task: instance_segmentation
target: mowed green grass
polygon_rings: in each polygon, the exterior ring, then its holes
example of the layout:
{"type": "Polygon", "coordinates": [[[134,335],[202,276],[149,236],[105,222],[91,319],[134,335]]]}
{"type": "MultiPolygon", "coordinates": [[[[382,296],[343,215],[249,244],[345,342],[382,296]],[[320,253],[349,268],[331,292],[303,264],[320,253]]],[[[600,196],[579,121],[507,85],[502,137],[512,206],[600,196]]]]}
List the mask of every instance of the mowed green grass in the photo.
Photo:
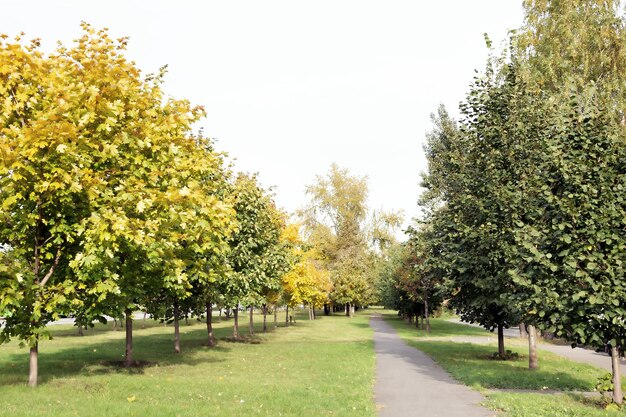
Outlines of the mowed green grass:
{"type": "MultiPolygon", "coordinates": [[[[300,317],[296,325],[265,334],[259,334],[260,344],[235,343],[220,341],[217,347],[206,348],[206,325],[202,323],[181,324],[181,355],[173,354],[173,328],[152,323],[145,329],[140,329],[141,320],[137,321],[134,336],[134,359],[151,362],[153,366],[131,369],[118,368],[106,362],[122,360],[124,351],[124,331],[111,331],[111,326],[98,326],[83,337],[77,336],[75,327],[53,328],[54,340],[42,342],[40,349],[40,386],[33,390],[25,386],[27,378],[28,351],[14,343],[0,346],[0,415],[13,416],[231,416],[254,415],[289,416],[374,416],[373,387],[375,363],[371,331],[366,313],[351,319],[338,315],[310,321],[300,317]]],[[[217,337],[229,336],[232,331],[232,320],[215,323],[217,337]]],[[[243,316],[240,321],[242,333],[247,332],[247,320],[243,316]]]]}
{"type": "Polygon", "coordinates": [[[626,410],[617,410],[605,409],[600,400],[587,398],[576,394],[563,394],[555,395],[520,393],[494,393],[488,395],[488,401],[487,405],[491,408],[499,411],[499,416],[508,417],[585,417],[626,416],[626,410]]]}
{"type": "Polygon", "coordinates": [[[494,334],[483,329],[450,322],[440,319],[431,319],[432,331],[430,335],[399,319],[394,312],[384,311],[383,316],[386,321],[394,327],[402,338],[410,345],[425,352],[459,381],[486,394],[487,398],[486,405],[491,408],[500,412],[499,416],[518,417],[542,417],[603,416],[607,415],[626,416],[626,410],[613,412],[604,409],[599,398],[588,398],[575,394],[555,394],[500,392],[489,392],[488,389],[579,391],[593,391],[598,378],[607,372],[589,365],[572,361],[539,349],[539,370],[532,371],[528,369],[527,345],[525,340],[506,339],[505,343],[506,349],[519,353],[519,359],[503,361],[490,359],[491,355],[497,351],[497,342],[494,334]],[[492,341],[488,344],[480,344],[457,342],[448,339],[457,337],[461,340],[480,336],[489,337],[492,341]]]}

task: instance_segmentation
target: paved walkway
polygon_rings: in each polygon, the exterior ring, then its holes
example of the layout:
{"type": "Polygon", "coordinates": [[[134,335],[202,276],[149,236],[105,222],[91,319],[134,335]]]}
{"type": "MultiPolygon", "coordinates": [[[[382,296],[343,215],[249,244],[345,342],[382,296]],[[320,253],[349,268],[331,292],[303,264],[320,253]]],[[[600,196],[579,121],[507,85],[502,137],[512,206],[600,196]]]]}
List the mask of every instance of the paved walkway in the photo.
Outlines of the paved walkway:
{"type": "Polygon", "coordinates": [[[463,385],[455,380],[431,359],[422,352],[405,344],[397,334],[395,330],[378,316],[372,316],[370,324],[374,330],[375,351],[377,359],[375,397],[380,417],[407,417],[411,416],[444,417],[485,417],[496,416],[495,412],[479,406],[484,399],[479,393],[463,385]]]}
{"type": "MultiPolygon", "coordinates": [[[[537,345],[539,349],[546,350],[576,362],[587,363],[610,372],[612,371],[611,357],[607,353],[599,352],[592,350],[578,347],[574,348],[568,345],[558,345],[546,342],[541,342],[537,345]]],[[[497,339],[495,333],[492,337],[482,337],[478,336],[470,337],[458,337],[450,338],[457,342],[465,342],[482,344],[491,342],[497,339]]],[[[517,328],[505,329],[505,337],[518,338],[520,334],[517,328]]],[[[626,375],[626,360],[622,358],[620,361],[620,366],[622,375],[626,375]]],[[[451,319],[448,321],[471,326],[482,327],[475,324],[463,322],[458,319],[451,319]]],[[[541,368],[541,355],[539,355],[539,365],[541,368]]]]}

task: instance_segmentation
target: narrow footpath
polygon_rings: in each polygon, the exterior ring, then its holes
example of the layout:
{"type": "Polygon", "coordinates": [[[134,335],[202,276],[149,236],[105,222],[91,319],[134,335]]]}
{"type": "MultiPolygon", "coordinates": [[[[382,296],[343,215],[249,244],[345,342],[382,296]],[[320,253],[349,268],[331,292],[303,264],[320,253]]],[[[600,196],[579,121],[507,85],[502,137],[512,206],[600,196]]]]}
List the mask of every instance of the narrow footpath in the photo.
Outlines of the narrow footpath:
{"type": "Polygon", "coordinates": [[[408,417],[412,416],[437,417],[488,417],[495,416],[496,412],[479,406],[484,399],[481,394],[459,383],[424,353],[407,345],[397,334],[395,330],[379,316],[372,316],[369,323],[374,330],[374,340],[376,356],[376,375],[375,398],[380,417],[408,417]]]}

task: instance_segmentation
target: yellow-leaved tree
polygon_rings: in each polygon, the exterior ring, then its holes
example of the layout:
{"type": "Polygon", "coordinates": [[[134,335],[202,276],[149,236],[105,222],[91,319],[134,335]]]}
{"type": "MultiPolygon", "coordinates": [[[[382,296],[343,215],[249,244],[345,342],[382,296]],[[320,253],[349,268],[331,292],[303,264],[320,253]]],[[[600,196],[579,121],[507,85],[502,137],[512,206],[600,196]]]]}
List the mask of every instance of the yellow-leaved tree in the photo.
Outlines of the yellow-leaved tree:
{"type": "Polygon", "coordinates": [[[207,266],[228,250],[227,240],[234,226],[234,214],[227,200],[221,198],[218,188],[223,174],[221,159],[206,141],[191,135],[192,124],[205,113],[184,100],[165,99],[161,89],[163,74],[143,76],[138,68],[123,56],[127,39],[112,40],[105,30],[98,31],[83,23],[83,34],[70,49],[60,45],[52,54],[44,55],[39,49],[39,42],[24,43],[20,37],[11,42],[5,36],[0,43],[0,242],[0,314],[7,316],[0,337],[0,343],[16,336],[30,347],[29,385],[36,386],[39,341],[46,337],[45,325],[65,312],[78,312],[86,320],[121,310],[127,314],[127,364],[132,361],[132,322],[129,315],[146,294],[162,289],[184,297],[192,279],[211,279],[207,266]]]}
{"type": "MultiPolygon", "coordinates": [[[[283,231],[283,240],[289,243],[292,249],[292,255],[295,260],[290,271],[283,276],[283,288],[287,302],[287,306],[306,305],[309,307],[309,319],[315,319],[315,309],[321,307],[328,301],[328,297],[332,289],[332,284],[329,272],[321,267],[319,260],[319,256],[313,247],[305,244],[300,235],[300,226],[297,224],[289,224],[283,231]]],[[[288,325],[288,316],[286,322],[288,325]]]]}

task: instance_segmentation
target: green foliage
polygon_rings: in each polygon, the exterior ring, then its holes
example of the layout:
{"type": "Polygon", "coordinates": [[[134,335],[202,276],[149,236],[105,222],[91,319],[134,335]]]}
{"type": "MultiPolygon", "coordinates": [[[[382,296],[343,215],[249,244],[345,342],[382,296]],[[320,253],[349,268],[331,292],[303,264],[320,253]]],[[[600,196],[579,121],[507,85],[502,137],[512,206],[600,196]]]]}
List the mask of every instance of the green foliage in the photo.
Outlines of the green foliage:
{"type": "Polygon", "coordinates": [[[524,2],[526,25],[512,34],[509,50],[500,57],[490,57],[485,73],[476,79],[461,107],[463,117],[457,126],[441,109],[426,149],[430,169],[423,182],[428,191],[422,202],[427,209],[440,264],[449,275],[451,303],[465,319],[491,327],[500,324],[509,325],[523,319],[572,342],[602,347],[607,341],[623,347],[626,343],[626,329],[624,320],[626,299],[623,221],[626,216],[626,201],[622,196],[626,183],[626,148],[624,119],[626,82],[626,36],[624,15],[618,10],[622,2],[598,0],[531,0],[524,2]]]}
{"type": "Polygon", "coordinates": [[[233,187],[234,207],[236,214],[238,229],[232,236],[230,240],[230,252],[227,258],[228,264],[232,272],[221,282],[222,286],[221,292],[232,306],[241,303],[248,305],[254,305],[261,302],[261,295],[268,292],[276,291],[280,288],[282,276],[289,270],[290,262],[288,247],[281,242],[280,237],[284,222],[282,216],[275,207],[273,201],[257,183],[256,177],[240,174],[237,178],[233,187]]]}
{"type": "Polygon", "coordinates": [[[607,397],[607,394],[611,394],[614,390],[613,377],[611,373],[606,373],[606,374],[598,378],[594,390],[602,394],[603,398],[607,397]]]}

